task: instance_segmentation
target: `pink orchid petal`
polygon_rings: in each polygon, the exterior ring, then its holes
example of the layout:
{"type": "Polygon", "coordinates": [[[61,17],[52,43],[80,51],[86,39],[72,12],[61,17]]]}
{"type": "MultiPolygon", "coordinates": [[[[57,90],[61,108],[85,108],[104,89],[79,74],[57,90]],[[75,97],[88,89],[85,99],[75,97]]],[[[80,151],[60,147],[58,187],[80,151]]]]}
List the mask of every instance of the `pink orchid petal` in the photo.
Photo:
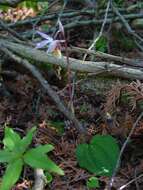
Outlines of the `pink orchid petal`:
{"type": "Polygon", "coordinates": [[[58,19],[58,23],[57,21],[59,27],[58,31],[55,33],[54,38],[58,38],[57,37],[60,32],[63,36],[65,35],[64,28],[60,20],[61,19],[58,19]]]}
{"type": "Polygon", "coordinates": [[[50,41],[48,42],[52,42],[53,40],[53,38],[46,34],[42,32],[38,31],[36,32],[42,37],[48,40],[50,41]]]}
{"type": "Polygon", "coordinates": [[[48,40],[44,40],[42,41],[38,43],[37,43],[35,48],[38,49],[42,48],[48,44],[49,43],[48,40]]]}
{"type": "Polygon", "coordinates": [[[54,40],[52,43],[51,42],[47,51],[47,53],[51,53],[52,52],[56,49],[59,44],[59,40],[54,40]]]}
{"type": "Polygon", "coordinates": [[[65,31],[64,33],[64,28],[59,18],[58,21],[59,28],[58,32],[61,32],[64,36],[65,31]]]}

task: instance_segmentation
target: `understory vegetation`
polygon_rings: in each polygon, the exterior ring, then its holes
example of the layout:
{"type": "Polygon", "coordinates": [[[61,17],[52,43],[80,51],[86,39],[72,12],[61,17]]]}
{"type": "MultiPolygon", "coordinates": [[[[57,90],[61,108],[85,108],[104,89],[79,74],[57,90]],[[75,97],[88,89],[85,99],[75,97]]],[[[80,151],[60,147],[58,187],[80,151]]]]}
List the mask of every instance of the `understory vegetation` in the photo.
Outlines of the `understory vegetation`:
{"type": "Polygon", "coordinates": [[[0,149],[0,190],[80,190],[124,190],[136,190],[143,189],[143,102],[143,2],[138,0],[35,0],[0,0],[0,149]]]}

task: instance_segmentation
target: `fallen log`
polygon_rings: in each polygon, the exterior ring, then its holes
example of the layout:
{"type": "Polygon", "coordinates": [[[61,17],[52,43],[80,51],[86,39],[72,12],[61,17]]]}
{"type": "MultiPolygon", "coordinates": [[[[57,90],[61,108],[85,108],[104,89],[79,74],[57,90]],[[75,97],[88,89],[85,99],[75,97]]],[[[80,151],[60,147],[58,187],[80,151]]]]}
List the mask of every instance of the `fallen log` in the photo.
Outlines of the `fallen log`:
{"type": "MultiPolygon", "coordinates": [[[[72,70],[81,72],[94,73],[103,73],[109,75],[125,78],[130,79],[138,79],[143,80],[143,69],[139,67],[136,68],[134,67],[123,65],[116,64],[113,62],[100,62],[84,61],[76,59],[72,58],[69,58],[69,68],[72,70]]],[[[51,54],[47,54],[46,52],[39,50],[35,49],[35,48],[23,45],[18,43],[14,43],[7,40],[0,39],[0,45],[6,48],[15,53],[21,57],[32,61],[35,65],[39,66],[43,64],[48,64],[60,66],[67,69],[68,65],[66,57],[58,58],[54,56],[51,54]]]]}

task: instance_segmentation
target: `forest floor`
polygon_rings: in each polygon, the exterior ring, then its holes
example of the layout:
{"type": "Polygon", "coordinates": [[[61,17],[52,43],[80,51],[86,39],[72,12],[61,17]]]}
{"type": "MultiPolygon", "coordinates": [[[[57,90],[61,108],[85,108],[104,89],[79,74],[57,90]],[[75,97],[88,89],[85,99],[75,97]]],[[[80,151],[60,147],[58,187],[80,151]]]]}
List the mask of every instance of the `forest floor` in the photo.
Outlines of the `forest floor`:
{"type": "MultiPolygon", "coordinates": [[[[50,157],[65,171],[65,176],[54,175],[52,182],[44,189],[59,190],[84,190],[88,189],[86,183],[89,178],[94,175],[79,167],[75,155],[75,148],[80,142],[80,135],[68,120],[60,112],[49,96],[45,94],[37,80],[25,72],[19,72],[20,69],[15,68],[15,63],[10,61],[4,66],[4,70],[9,70],[11,74],[2,74],[0,93],[0,136],[2,141],[4,134],[4,129],[5,125],[10,126],[23,137],[32,126],[37,126],[37,133],[33,140],[33,144],[44,144],[49,143],[53,144],[55,148],[50,157]]],[[[89,142],[94,135],[99,134],[109,134],[116,138],[121,149],[135,123],[138,116],[143,110],[143,84],[141,80],[125,79],[113,76],[97,75],[91,75],[83,73],[71,73],[72,77],[72,87],[74,88],[73,101],[72,99],[74,114],[87,130],[87,141],[89,142]]],[[[130,138],[130,142],[124,151],[119,170],[115,177],[114,183],[112,189],[118,189],[132,180],[134,181],[124,189],[135,190],[143,189],[143,178],[135,179],[142,174],[143,168],[143,118],[141,118],[130,138]]],[[[131,37],[123,26],[119,26],[120,22],[105,26],[104,37],[98,45],[98,51],[100,51],[127,58],[143,60],[143,53],[135,44],[131,37]]],[[[68,75],[66,70],[55,66],[50,77],[46,72],[44,68],[40,68],[42,73],[62,100],[68,105],[69,103],[69,92],[68,75]]],[[[74,46],[88,49],[91,41],[92,43],[94,31],[99,32],[101,26],[91,26],[86,26],[71,28],[66,30],[66,36],[71,48],[74,46]]],[[[34,180],[33,170],[26,167],[23,172],[19,181],[13,190],[24,190],[29,189],[33,186],[34,180]]],[[[96,189],[104,190],[109,182],[109,177],[99,176],[100,188],[96,189]]],[[[70,50],[69,57],[83,60],[83,53],[81,53],[70,50]]],[[[124,9],[129,6],[134,5],[137,1],[125,1],[124,9]]],[[[44,28],[46,24],[54,21],[49,20],[44,22],[41,28],[39,24],[38,29],[44,28]]],[[[100,58],[95,58],[88,54],[87,60],[95,59],[99,62],[100,58]]],[[[76,9],[74,2],[66,11],[76,9]]],[[[142,36],[143,29],[140,28],[135,31],[142,36]]],[[[2,176],[5,168],[1,164],[0,175],[2,176]]],[[[58,6],[50,9],[51,13],[60,8],[58,6]]],[[[24,29],[17,27],[19,33],[24,29]]],[[[31,11],[32,17],[37,15],[31,11]]],[[[15,22],[22,20],[19,17],[15,22]]],[[[29,25],[24,31],[29,30],[29,25]]],[[[137,12],[143,10],[138,8],[137,12]]],[[[17,11],[22,9],[18,7],[17,11]]],[[[82,17],[87,19],[86,15],[82,17]]],[[[64,22],[69,22],[68,19],[64,22]]],[[[9,14],[13,14],[11,11],[9,14]]]]}

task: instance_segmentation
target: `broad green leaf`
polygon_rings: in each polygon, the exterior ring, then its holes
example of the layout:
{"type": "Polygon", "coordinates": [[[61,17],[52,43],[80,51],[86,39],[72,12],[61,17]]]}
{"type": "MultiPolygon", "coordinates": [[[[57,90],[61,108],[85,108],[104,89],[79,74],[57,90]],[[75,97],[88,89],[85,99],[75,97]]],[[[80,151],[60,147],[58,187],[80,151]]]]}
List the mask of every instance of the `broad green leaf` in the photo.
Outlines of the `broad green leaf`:
{"type": "Polygon", "coordinates": [[[33,136],[36,130],[36,127],[31,128],[30,130],[25,137],[22,137],[24,138],[20,141],[19,146],[19,147],[18,151],[22,153],[24,153],[31,143],[33,138],[33,136]]]}
{"type": "Polygon", "coordinates": [[[77,159],[78,161],[80,166],[97,175],[100,175],[111,176],[115,167],[118,158],[119,152],[119,148],[115,139],[111,136],[107,135],[103,136],[99,135],[95,135],[97,136],[94,136],[90,144],[81,144],[77,146],[76,153],[77,159]]]}
{"type": "Polygon", "coordinates": [[[31,149],[25,153],[24,158],[25,163],[26,163],[32,167],[35,168],[41,168],[45,170],[48,170],[50,172],[54,172],[60,175],[64,175],[64,174],[63,170],[58,167],[54,162],[49,159],[47,155],[43,154],[39,154],[39,150],[37,148],[33,148],[31,149]]]}
{"type": "Polygon", "coordinates": [[[48,153],[49,152],[53,150],[54,148],[54,146],[50,144],[45,144],[47,145],[40,145],[37,147],[33,149],[35,149],[37,153],[42,154],[48,153]]]}
{"type": "Polygon", "coordinates": [[[96,150],[94,149],[98,147],[97,151],[99,151],[96,154],[98,153],[99,154],[97,159],[99,158],[102,162],[103,165],[106,165],[104,164],[105,162],[105,157],[103,157],[106,153],[106,164],[108,161],[108,166],[103,168],[108,169],[110,170],[108,171],[113,171],[114,168],[116,164],[119,154],[119,147],[117,143],[116,139],[109,135],[99,136],[101,135],[97,135],[91,140],[91,144],[94,146],[91,146],[94,150],[91,150],[91,152],[93,151],[95,153],[96,150]]]}
{"type": "Polygon", "coordinates": [[[5,135],[3,141],[4,144],[6,148],[10,149],[8,150],[13,150],[15,146],[19,145],[19,143],[21,139],[19,135],[17,134],[19,133],[14,132],[14,130],[10,128],[6,127],[5,130],[5,135]]]}
{"type": "Polygon", "coordinates": [[[7,150],[0,150],[0,162],[3,163],[8,162],[12,159],[13,153],[7,150]]]}
{"type": "Polygon", "coordinates": [[[100,187],[98,178],[96,177],[90,177],[87,182],[87,187],[90,188],[95,188],[93,189],[98,188],[100,187]]]}
{"type": "Polygon", "coordinates": [[[19,159],[15,161],[16,162],[10,163],[8,165],[6,171],[3,177],[2,183],[0,189],[1,190],[10,190],[12,187],[18,180],[20,176],[22,169],[23,163],[22,159],[19,159]]]}

